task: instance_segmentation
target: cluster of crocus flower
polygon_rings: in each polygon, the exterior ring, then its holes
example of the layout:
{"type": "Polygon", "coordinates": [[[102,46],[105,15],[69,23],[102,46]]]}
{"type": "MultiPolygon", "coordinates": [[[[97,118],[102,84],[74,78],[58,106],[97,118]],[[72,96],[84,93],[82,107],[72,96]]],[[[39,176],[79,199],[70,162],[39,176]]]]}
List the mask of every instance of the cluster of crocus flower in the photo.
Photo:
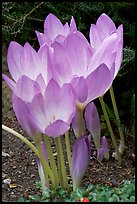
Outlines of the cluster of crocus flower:
{"type": "Polygon", "coordinates": [[[91,143],[94,142],[97,152],[97,158],[102,161],[103,158],[109,159],[109,151],[105,135],[102,138],[102,145],[100,139],[100,125],[99,116],[93,100],[104,95],[110,87],[119,70],[122,60],[123,36],[123,28],[121,24],[117,30],[112,20],[106,14],[102,14],[98,19],[96,25],[91,24],[90,33],[90,44],[82,33],[77,28],[74,18],[72,18],[69,26],[66,22],[64,26],[57,17],[50,13],[45,20],[44,25],[44,33],[36,32],[40,47],[36,52],[28,42],[23,46],[13,41],[9,45],[7,57],[8,67],[13,80],[3,74],[3,78],[12,90],[12,99],[14,111],[19,122],[22,127],[33,139],[36,143],[38,151],[37,160],[39,171],[43,186],[49,186],[48,179],[49,176],[55,188],[59,184],[63,187],[67,187],[65,165],[61,143],[64,134],[66,134],[66,142],[69,165],[74,189],[78,187],[84,175],[89,163],[91,155],[91,143]],[[51,150],[49,140],[50,136],[54,139],[57,145],[58,161],[58,169],[55,160],[51,150]],[[68,132],[71,125],[76,136],[76,141],[73,146],[72,157],[71,156],[69,137],[68,132]],[[86,135],[86,127],[90,134],[86,135]],[[51,168],[49,164],[51,162],[51,168]]]}

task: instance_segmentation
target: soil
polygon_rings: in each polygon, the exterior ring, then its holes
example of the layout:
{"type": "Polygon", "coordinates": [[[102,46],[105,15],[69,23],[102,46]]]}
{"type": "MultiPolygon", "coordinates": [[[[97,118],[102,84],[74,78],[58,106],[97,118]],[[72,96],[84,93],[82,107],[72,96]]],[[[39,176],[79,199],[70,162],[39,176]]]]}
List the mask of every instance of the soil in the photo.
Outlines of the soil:
{"type": "MultiPolygon", "coordinates": [[[[35,155],[33,153],[24,143],[17,138],[6,131],[2,130],[2,149],[3,153],[7,153],[9,155],[3,155],[2,158],[2,202],[17,202],[20,196],[26,197],[27,199],[29,195],[40,194],[36,188],[36,181],[39,181],[39,177],[38,172],[35,155]],[[11,185],[4,183],[4,179],[9,179],[7,178],[11,179],[11,185]]],[[[125,135],[126,149],[123,156],[123,163],[121,167],[118,166],[116,161],[111,156],[109,161],[104,160],[101,162],[98,161],[95,156],[91,157],[89,166],[83,179],[81,185],[86,188],[89,183],[94,184],[110,185],[115,186],[119,186],[126,180],[134,181],[135,177],[135,162],[134,158],[135,152],[135,146],[132,138],[127,138],[125,135]]],[[[2,84],[2,123],[7,126],[13,129],[23,135],[27,136],[21,128],[17,121],[14,113],[12,107],[11,95],[11,91],[3,79],[2,84]]],[[[112,146],[111,139],[108,137],[108,141],[110,149],[110,156],[114,150],[112,146]]],[[[27,138],[31,141],[31,138],[27,138]]],[[[9,75],[8,73],[5,74],[9,75]]]]}

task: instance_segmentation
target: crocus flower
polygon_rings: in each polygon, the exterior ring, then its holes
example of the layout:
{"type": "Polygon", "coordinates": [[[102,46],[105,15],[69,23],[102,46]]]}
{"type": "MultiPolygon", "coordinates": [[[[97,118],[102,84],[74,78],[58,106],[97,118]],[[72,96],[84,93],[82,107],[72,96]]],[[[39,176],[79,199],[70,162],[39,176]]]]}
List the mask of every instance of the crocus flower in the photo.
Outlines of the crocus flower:
{"type": "Polygon", "coordinates": [[[13,108],[15,112],[17,118],[20,124],[25,131],[30,135],[34,137],[36,132],[39,131],[46,134],[51,137],[56,137],[63,134],[69,130],[71,121],[74,116],[75,112],[75,99],[74,94],[72,88],[70,84],[66,84],[61,87],[52,79],[51,79],[46,88],[46,90],[44,96],[40,93],[36,94],[33,98],[31,102],[25,102],[20,98],[14,94],[13,101],[13,108]]]}
{"type": "MultiPolygon", "coordinates": [[[[41,182],[42,182],[42,188],[44,193],[45,188],[47,187],[48,188],[49,187],[45,180],[45,178],[43,168],[40,160],[38,156],[36,156],[37,166],[38,164],[38,170],[41,182]]],[[[48,163],[48,156],[45,145],[42,139],[41,141],[41,148],[45,159],[48,163]]]]}
{"type": "Polygon", "coordinates": [[[106,138],[104,135],[102,138],[102,143],[100,148],[97,148],[97,159],[100,161],[102,161],[104,157],[106,160],[109,160],[109,150],[106,138]]]}
{"type": "MultiPolygon", "coordinates": [[[[115,64],[115,71],[114,78],[115,78],[120,68],[122,62],[123,54],[123,25],[120,25],[116,30],[116,27],[114,23],[109,16],[104,13],[97,19],[96,26],[95,24],[91,24],[90,31],[90,42],[91,46],[95,51],[96,52],[99,48],[100,46],[104,46],[104,43],[108,37],[114,33],[117,33],[117,42],[112,48],[112,52],[116,53],[115,64]]],[[[110,51],[109,49],[108,51],[110,51]]]]}
{"type": "Polygon", "coordinates": [[[113,62],[116,54],[110,52],[109,56],[106,50],[111,49],[117,41],[117,34],[115,33],[111,35],[105,44],[105,48],[100,49],[99,53],[96,56],[96,61],[95,65],[90,63],[93,56],[95,61],[94,55],[89,47],[89,43],[84,39],[75,33],[70,33],[66,38],[63,44],[56,42],[52,44],[54,56],[53,69],[53,74],[55,79],[61,86],[65,83],[71,83],[73,87],[77,101],[77,106],[82,106],[83,109],[89,102],[102,95],[109,89],[112,83],[113,79],[114,72],[115,66],[113,62]],[[109,69],[105,63],[107,58],[109,62],[109,67],[111,63],[111,69],[109,69]]]}
{"type": "Polygon", "coordinates": [[[63,25],[59,19],[54,15],[50,13],[46,18],[44,24],[44,33],[41,33],[37,31],[36,32],[40,46],[44,44],[45,42],[49,47],[55,41],[62,43],[69,34],[76,31],[77,29],[75,21],[73,17],[73,15],[71,19],[70,26],[69,26],[67,21],[63,27],[63,25]]]}
{"type": "Polygon", "coordinates": [[[88,166],[90,160],[91,152],[91,139],[90,134],[88,137],[84,135],[85,136],[80,136],[76,141],[73,147],[72,157],[71,164],[71,174],[73,182],[73,186],[75,190],[78,186],[79,186],[82,179],[88,166]]]}

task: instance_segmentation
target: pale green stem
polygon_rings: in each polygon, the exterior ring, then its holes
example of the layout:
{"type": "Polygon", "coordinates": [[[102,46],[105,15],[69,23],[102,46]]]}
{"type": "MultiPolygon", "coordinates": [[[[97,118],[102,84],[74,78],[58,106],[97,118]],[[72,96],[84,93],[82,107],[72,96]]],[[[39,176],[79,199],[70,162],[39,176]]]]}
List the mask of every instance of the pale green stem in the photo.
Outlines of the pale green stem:
{"type": "Polygon", "coordinates": [[[54,179],[53,174],[50,167],[47,162],[45,158],[44,157],[41,147],[41,135],[39,132],[35,138],[35,142],[37,146],[39,153],[40,159],[43,169],[46,182],[48,185],[49,180],[48,179],[48,174],[50,178],[54,189],[56,190],[55,182],[54,179]]]}
{"type": "Polygon", "coordinates": [[[52,170],[56,185],[56,187],[58,187],[59,181],[58,175],[57,168],[53,154],[52,147],[51,148],[51,143],[48,136],[46,135],[43,136],[45,142],[46,148],[48,155],[52,170]]]}
{"type": "Polygon", "coordinates": [[[125,145],[124,136],[123,134],[121,125],[118,111],[116,102],[114,93],[112,85],[109,90],[110,92],[112,102],[115,115],[117,123],[120,136],[121,142],[121,152],[120,152],[122,155],[125,149],[125,145]]]}
{"type": "Polygon", "coordinates": [[[78,110],[78,121],[79,131],[78,136],[79,138],[82,134],[83,128],[83,110],[76,109],[78,110]]]}
{"type": "Polygon", "coordinates": [[[68,189],[67,172],[66,174],[66,171],[65,164],[63,151],[61,141],[61,137],[57,137],[56,140],[56,142],[58,150],[58,158],[60,161],[62,175],[63,183],[63,187],[64,189],[68,189]]]}
{"type": "Polygon", "coordinates": [[[71,152],[70,143],[69,132],[66,132],[65,136],[66,144],[66,148],[67,154],[68,162],[70,173],[71,175],[71,152]]]}
{"type": "Polygon", "coordinates": [[[114,134],[112,129],[108,115],[106,110],[103,98],[103,97],[104,96],[100,97],[99,98],[102,108],[105,118],[109,131],[111,136],[113,145],[115,149],[118,159],[118,164],[120,167],[122,163],[122,159],[118,148],[114,134]]]}
{"type": "Polygon", "coordinates": [[[30,147],[35,154],[39,157],[39,153],[35,146],[27,139],[23,136],[17,132],[10,128],[4,125],[2,125],[2,129],[6,130],[7,131],[20,139],[28,146],[30,147]]]}

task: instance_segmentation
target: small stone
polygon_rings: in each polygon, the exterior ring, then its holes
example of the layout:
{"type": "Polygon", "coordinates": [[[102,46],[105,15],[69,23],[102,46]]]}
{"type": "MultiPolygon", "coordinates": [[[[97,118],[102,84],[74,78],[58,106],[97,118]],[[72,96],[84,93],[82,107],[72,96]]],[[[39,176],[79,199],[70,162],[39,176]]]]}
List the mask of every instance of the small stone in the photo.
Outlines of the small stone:
{"type": "Polygon", "coordinates": [[[5,179],[7,175],[8,174],[6,174],[2,172],[2,179],[5,179]]]}
{"type": "Polygon", "coordinates": [[[11,182],[11,179],[9,178],[6,179],[5,180],[4,178],[3,183],[8,184],[12,183],[11,182]]]}

